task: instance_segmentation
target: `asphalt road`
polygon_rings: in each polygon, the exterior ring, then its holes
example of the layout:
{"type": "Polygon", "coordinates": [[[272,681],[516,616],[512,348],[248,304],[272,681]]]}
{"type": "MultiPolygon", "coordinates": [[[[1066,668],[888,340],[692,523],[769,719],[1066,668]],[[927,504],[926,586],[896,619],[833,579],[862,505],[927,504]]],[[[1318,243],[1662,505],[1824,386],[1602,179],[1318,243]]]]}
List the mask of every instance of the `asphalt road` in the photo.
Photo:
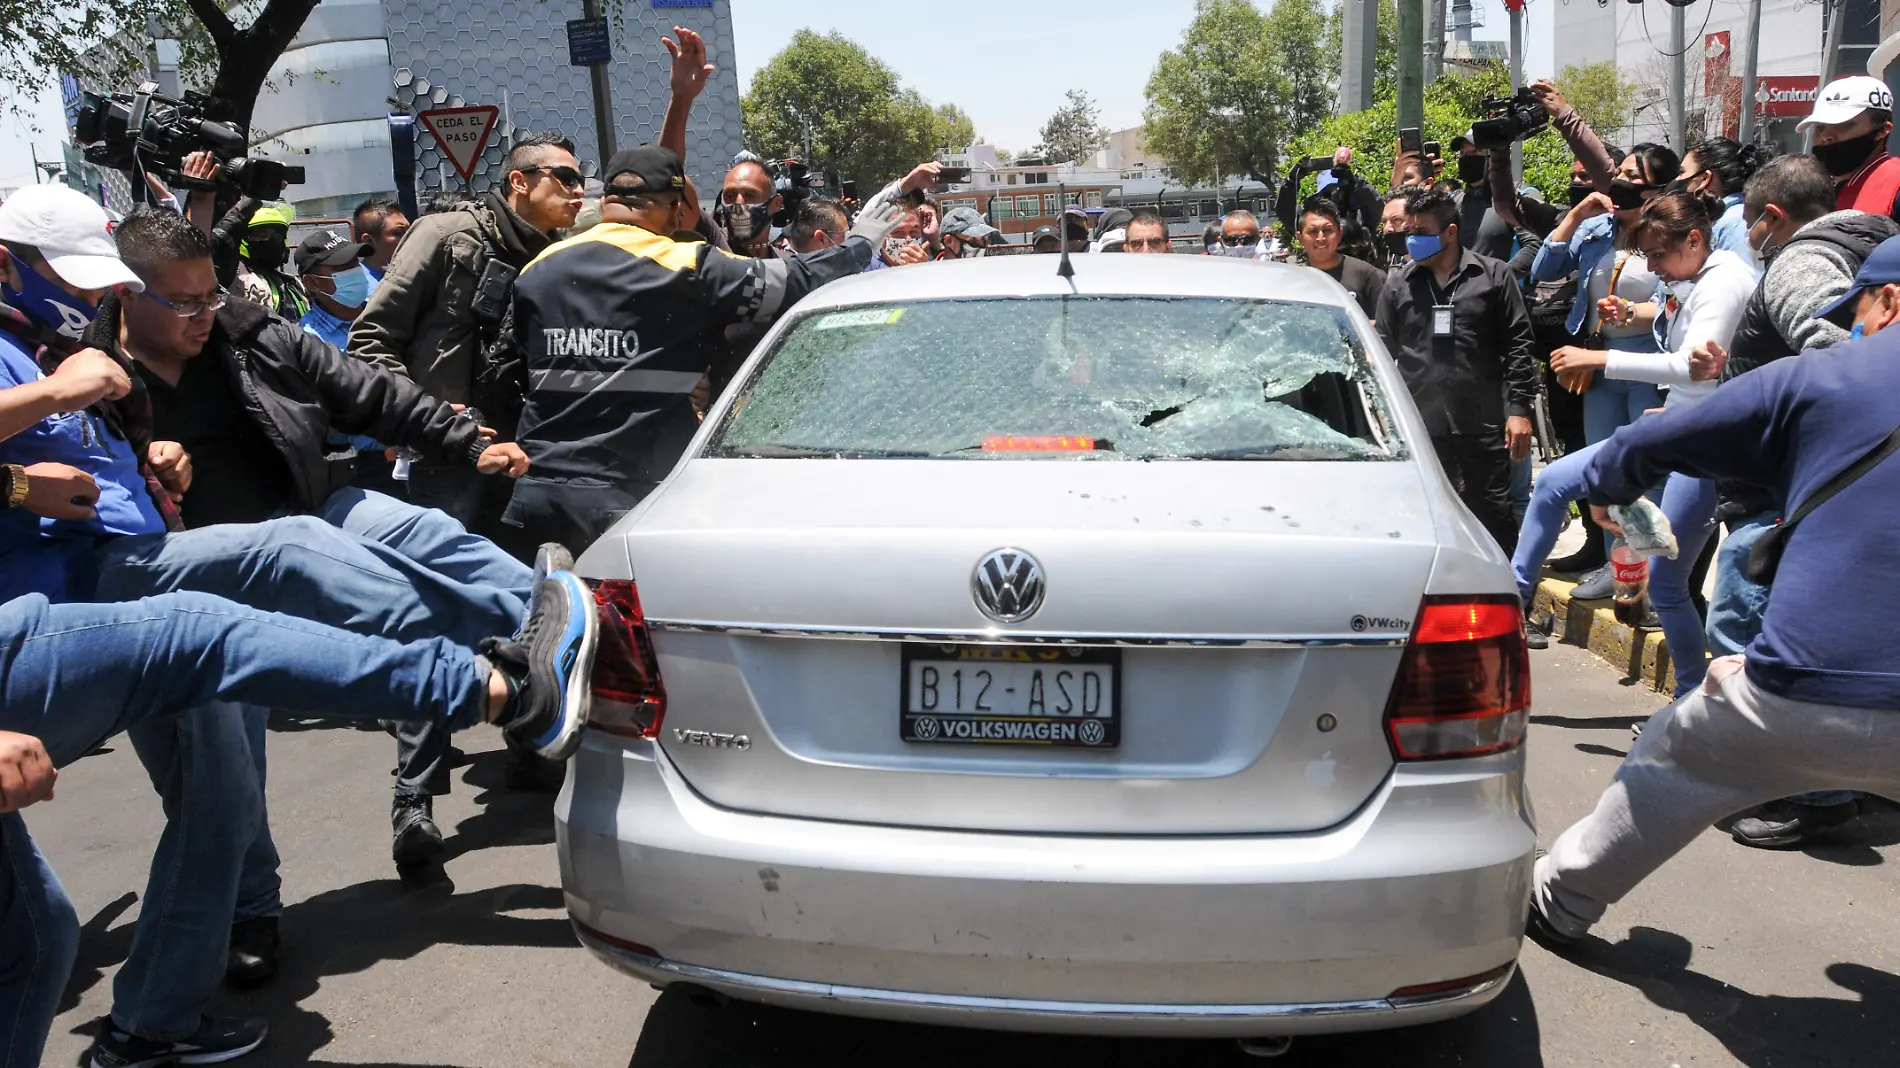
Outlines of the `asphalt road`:
{"type": "MultiPolygon", "coordinates": [[[[267,1046],[241,1063],[254,1065],[565,1066],[652,1068],[846,1068],[970,1065],[1210,1066],[1252,1064],[1233,1044],[1050,1039],[875,1024],[749,1007],[703,1005],[675,992],[664,996],[604,968],[574,944],[562,907],[547,797],[501,790],[501,755],[492,732],[461,735],[470,757],[437,812],[454,850],[442,880],[421,887],[399,883],[388,860],[386,812],[393,741],[380,734],[340,730],[274,732],[269,803],[286,879],[286,971],[264,992],[223,997],[214,1011],[265,1014],[274,1028],[267,1046]]],[[[1710,832],[1614,911],[1574,963],[1527,944],[1519,977],[1501,1001],[1466,1019],[1428,1029],[1300,1041],[1280,1065],[1508,1068],[1900,1065],[1900,933],[1900,873],[1886,865],[1900,839],[1900,809],[1882,806],[1833,843],[1790,854],[1757,853],[1710,832]]],[[[58,800],[30,811],[29,822],[75,900],[84,928],[79,963],[45,1063],[77,1064],[94,1021],[109,1008],[111,979],[127,948],[161,814],[131,749],[121,742],[62,773],[58,800]]],[[[1563,647],[1534,655],[1537,706],[1531,740],[1532,791],[1546,842],[1590,808],[1630,741],[1629,726],[1658,707],[1655,694],[1626,686],[1589,654],[1563,647]]]]}

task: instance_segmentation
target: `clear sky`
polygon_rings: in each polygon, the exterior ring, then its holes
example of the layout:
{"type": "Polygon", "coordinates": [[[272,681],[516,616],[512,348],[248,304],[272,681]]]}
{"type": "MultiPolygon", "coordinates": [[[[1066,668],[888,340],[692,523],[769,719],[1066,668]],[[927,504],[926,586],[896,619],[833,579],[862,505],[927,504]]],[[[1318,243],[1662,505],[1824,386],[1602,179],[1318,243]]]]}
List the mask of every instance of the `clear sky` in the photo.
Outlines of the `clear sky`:
{"type": "MultiPolygon", "coordinates": [[[[972,116],[980,137],[1018,152],[1035,145],[1040,127],[1072,87],[1087,90],[1101,106],[1103,124],[1114,130],[1141,123],[1144,86],[1160,52],[1176,44],[1193,14],[1194,0],[1093,0],[1075,14],[1054,17],[1045,6],[1018,0],[969,0],[942,10],[902,9],[884,0],[721,0],[732,7],[742,91],[754,71],[781,50],[799,28],[843,32],[894,68],[902,80],[935,103],[954,102],[972,116]]],[[[30,144],[37,144],[42,159],[58,159],[64,121],[56,83],[50,80],[33,109],[43,132],[31,134],[28,121],[0,112],[0,189],[32,181],[30,144]]],[[[1552,74],[1551,14],[1558,0],[1533,0],[1527,9],[1527,76],[1552,74]]],[[[1475,0],[1486,24],[1474,32],[1478,39],[1505,39],[1507,22],[1501,0],[1475,0]]]]}
{"type": "MultiPolygon", "coordinates": [[[[1103,124],[1114,130],[1141,123],[1146,82],[1161,51],[1176,45],[1194,13],[1194,0],[1096,0],[1069,8],[1074,14],[1052,15],[1045,5],[1016,0],[965,0],[923,18],[904,17],[885,0],[824,0],[823,4],[782,0],[731,0],[742,91],[756,70],[783,48],[797,30],[806,26],[820,33],[839,31],[891,66],[904,81],[934,103],[954,102],[972,116],[978,135],[1011,150],[1024,151],[1036,144],[1040,127],[1072,88],[1086,89],[1101,107],[1103,124]]],[[[1558,0],[1533,0],[1526,10],[1527,77],[1552,75],[1552,13],[1558,0]]],[[[1508,17],[1500,0],[1473,0],[1485,23],[1473,32],[1476,39],[1507,39],[1508,17]]],[[[1264,11],[1272,0],[1253,0],[1264,11]]]]}

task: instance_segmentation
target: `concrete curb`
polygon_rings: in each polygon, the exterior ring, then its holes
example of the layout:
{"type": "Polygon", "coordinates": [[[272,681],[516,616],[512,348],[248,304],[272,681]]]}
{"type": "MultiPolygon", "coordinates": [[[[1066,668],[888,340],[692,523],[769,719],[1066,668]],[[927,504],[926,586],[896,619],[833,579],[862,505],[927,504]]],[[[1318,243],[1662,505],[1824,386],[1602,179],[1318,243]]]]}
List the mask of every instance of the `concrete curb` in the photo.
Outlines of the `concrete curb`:
{"type": "Polygon", "coordinates": [[[1666,695],[1674,693],[1674,677],[1666,643],[1661,632],[1630,627],[1616,620],[1608,600],[1578,601],[1570,596],[1578,584],[1555,578],[1545,578],[1539,585],[1533,608],[1533,620],[1549,615],[1554,623],[1552,639],[1591,651],[1619,671],[1627,682],[1639,683],[1666,695]]]}

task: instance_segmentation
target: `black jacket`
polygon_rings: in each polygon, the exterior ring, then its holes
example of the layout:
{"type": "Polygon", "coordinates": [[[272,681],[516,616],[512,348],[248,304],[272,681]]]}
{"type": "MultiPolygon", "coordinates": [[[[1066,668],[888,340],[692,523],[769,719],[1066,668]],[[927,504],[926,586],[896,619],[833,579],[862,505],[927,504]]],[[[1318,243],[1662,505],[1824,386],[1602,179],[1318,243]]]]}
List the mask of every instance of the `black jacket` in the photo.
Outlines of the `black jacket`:
{"type": "Polygon", "coordinates": [[[1377,331],[1402,373],[1431,436],[1501,433],[1506,417],[1531,415],[1538,394],[1539,374],[1533,328],[1516,280],[1508,264],[1464,249],[1447,294],[1440,291],[1430,270],[1414,261],[1387,277],[1375,317],[1377,331]],[[1451,337],[1437,337],[1434,332],[1434,307],[1442,294],[1454,307],[1451,337]]]}
{"type": "MultiPolygon", "coordinates": [[[[488,444],[473,421],[459,416],[448,403],[433,399],[408,380],[358,361],[256,305],[234,299],[217,313],[217,321],[199,359],[220,359],[231,375],[233,385],[289,467],[300,499],[291,503],[301,512],[315,511],[333,490],[324,441],[331,429],[415,449],[434,462],[474,462],[488,444]]],[[[107,295],[84,339],[87,344],[119,355],[120,303],[116,295],[107,295]]]]}

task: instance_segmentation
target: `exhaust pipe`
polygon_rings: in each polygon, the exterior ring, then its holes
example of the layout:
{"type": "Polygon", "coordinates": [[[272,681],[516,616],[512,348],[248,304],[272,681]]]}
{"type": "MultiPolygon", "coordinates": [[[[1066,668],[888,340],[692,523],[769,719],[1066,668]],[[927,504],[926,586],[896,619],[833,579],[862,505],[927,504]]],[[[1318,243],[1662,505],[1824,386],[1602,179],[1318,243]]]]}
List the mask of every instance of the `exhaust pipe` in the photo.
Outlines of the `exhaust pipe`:
{"type": "Polygon", "coordinates": [[[1286,1055],[1291,1049],[1292,1037],[1256,1037],[1236,1039],[1237,1044],[1242,1052],[1250,1057],[1261,1058],[1276,1058],[1286,1055]]]}

